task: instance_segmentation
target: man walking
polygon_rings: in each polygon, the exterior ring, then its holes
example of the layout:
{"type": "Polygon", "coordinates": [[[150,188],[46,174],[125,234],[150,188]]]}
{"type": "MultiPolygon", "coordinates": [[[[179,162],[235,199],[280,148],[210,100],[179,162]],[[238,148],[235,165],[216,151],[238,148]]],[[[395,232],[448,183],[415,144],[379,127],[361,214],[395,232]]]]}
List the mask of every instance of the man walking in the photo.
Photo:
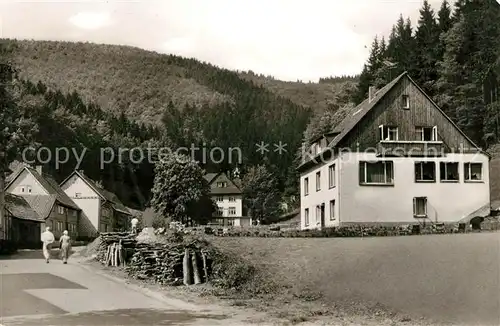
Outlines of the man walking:
{"type": "Polygon", "coordinates": [[[50,230],[50,227],[46,227],[46,228],[45,232],[41,234],[41,239],[43,243],[43,254],[46,260],[46,263],[49,263],[50,257],[50,251],[52,243],[56,240],[53,234],[50,230]]]}

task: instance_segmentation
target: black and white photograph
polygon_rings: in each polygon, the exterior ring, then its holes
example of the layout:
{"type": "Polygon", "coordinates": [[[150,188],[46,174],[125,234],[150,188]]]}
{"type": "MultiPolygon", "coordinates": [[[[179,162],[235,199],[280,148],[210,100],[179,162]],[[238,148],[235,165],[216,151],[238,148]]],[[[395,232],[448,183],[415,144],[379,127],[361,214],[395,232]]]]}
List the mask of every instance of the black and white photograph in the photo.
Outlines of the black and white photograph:
{"type": "Polygon", "coordinates": [[[321,325],[344,326],[500,326],[500,0],[0,0],[0,326],[236,326],[321,325]]]}

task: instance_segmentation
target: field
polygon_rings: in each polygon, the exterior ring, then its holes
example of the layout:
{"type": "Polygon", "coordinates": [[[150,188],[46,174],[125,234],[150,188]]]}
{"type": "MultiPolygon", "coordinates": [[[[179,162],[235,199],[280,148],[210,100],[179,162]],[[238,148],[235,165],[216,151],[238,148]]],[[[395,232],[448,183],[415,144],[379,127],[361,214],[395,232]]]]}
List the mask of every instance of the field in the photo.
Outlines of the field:
{"type": "Polygon", "coordinates": [[[499,325],[500,318],[500,233],[433,235],[401,237],[367,238],[324,238],[308,239],[286,238],[213,238],[217,246],[242,255],[261,270],[269,279],[282,285],[291,296],[276,292],[272,294],[281,306],[287,306],[291,297],[303,302],[311,302],[313,307],[322,308],[328,313],[353,308],[353,313],[378,314],[379,309],[407,317],[398,320],[418,324],[423,319],[441,324],[488,325],[499,325]]]}

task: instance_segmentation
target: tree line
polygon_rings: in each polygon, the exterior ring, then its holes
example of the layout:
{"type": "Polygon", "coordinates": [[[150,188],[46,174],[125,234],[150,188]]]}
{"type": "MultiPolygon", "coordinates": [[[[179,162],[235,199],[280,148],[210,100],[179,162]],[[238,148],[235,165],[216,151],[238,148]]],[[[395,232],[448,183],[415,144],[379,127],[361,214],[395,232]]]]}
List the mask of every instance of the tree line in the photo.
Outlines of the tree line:
{"type": "Polygon", "coordinates": [[[352,97],[353,103],[358,104],[366,98],[370,86],[381,87],[400,74],[405,71],[417,82],[458,125],[470,138],[478,144],[486,147],[498,141],[499,133],[498,117],[500,106],[496,96],[499,84],[500,50],[500,6],[495,0],[457,0],[452,5],[445,0],[437,11],[425,0],[421,9],[418,21],[414,29],[409,18],[399,17],[388,39],[375,36],[370,51],[369,57],[363,68],[356,91],[352,97]]]}

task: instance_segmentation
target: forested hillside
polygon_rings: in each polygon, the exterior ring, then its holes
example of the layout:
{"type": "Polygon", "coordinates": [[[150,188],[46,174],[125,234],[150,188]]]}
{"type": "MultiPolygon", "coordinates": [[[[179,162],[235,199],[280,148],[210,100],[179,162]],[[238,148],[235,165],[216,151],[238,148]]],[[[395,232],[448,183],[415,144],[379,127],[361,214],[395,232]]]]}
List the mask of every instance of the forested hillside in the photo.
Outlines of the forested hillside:
{"type": "MultiPolygon", "coordinates": [[[[199,151],[195,154],[208,172],[226,171],[238,166],[243,172],[250,167],[262,164],[275,176],[280,192],[296,193],[298,189],[294,165],[295,154],[300,146],[303,132],[313,111],[323,112],[327,99],[329,110],[335,110],[338,106],[334,101],[345,102],[354,85],[350,78],[320,83],[287,83],[268,78],[273,83],[269,84],[262,78],[254,82],[238,73],[190,59],[150,52],[130,47],[81,43],[38,41],[8,41],[3,43],[12,49],[10,57],[22,81],[22,104],[28,107],[39,129],[35,140],[41,145],[54,150],[59,147],[82,149],[88,148],[82,168],[93,179],[102,180],[103,184],[130,205],[141,208],[148,201],[152,185],[153,165],[145,160],[140,165],[126,160],[109,164],[101,171],[99,161],[100,149],[110,147],[115,149],[140,147],[145,150],[152,145],[176,149],[182,146],[204,148],[205,154],[199,151]],[[215,146],[223,150],[225,157],[219,163],[217,155],[215,164],[207,154],[215,146]],[[256,145],[262,141],[268,144],[268,152],[263,154],[256,151],[256,145]],[[228,155],[231,148],[240,148],[242,160],[228,155]],[[286,143],[285,152],[277,153],[273,144],[286,143]],[[315,107],[316,98],[322,98],[324,103],[315,107]],[[338,91],[347,94],[337,96],[338,91]],[[347,83],[351,86],[336,86],[347,83]]],[[[73,170],[77,162],[73,159],[56,170],[54,159],[45,166],[60,180],[73,170]]]]}
{"type": "MultiPolygon", "coordinates": [[[[77,92],[87,101],[93,101],[106,111],[117,114],[124,113],[130,118],[140,122],[160,123],[160,119],[167,104],[172,101],[175,106],[181,108],[188,104],[198,109],[203,106],[212,107],[221,103],[228,102],[239,105],[238,97],[243,93],[253,93],[253,97],[267,98],[271,111],[279,100],[274,94],[292,100],[293,104],[309,106],[314,109],[322,109],[327,101],[334,103],[337,93],[343,89],[340,85],[347,83],[343,80],[335,81],[327,85],[323,83],[290,83],[278,81],[272,78],[239,78],[240,74],[207,63],[172,55],[161,54],[132,47],[100,44],[45,41],[23,41],[16,41],[15,62],[21,76],[36,82],[41,81],[49,87],[64,92],[77,92]]],[[[248,77],[248,73],[241,76],[248,77]]]]}

